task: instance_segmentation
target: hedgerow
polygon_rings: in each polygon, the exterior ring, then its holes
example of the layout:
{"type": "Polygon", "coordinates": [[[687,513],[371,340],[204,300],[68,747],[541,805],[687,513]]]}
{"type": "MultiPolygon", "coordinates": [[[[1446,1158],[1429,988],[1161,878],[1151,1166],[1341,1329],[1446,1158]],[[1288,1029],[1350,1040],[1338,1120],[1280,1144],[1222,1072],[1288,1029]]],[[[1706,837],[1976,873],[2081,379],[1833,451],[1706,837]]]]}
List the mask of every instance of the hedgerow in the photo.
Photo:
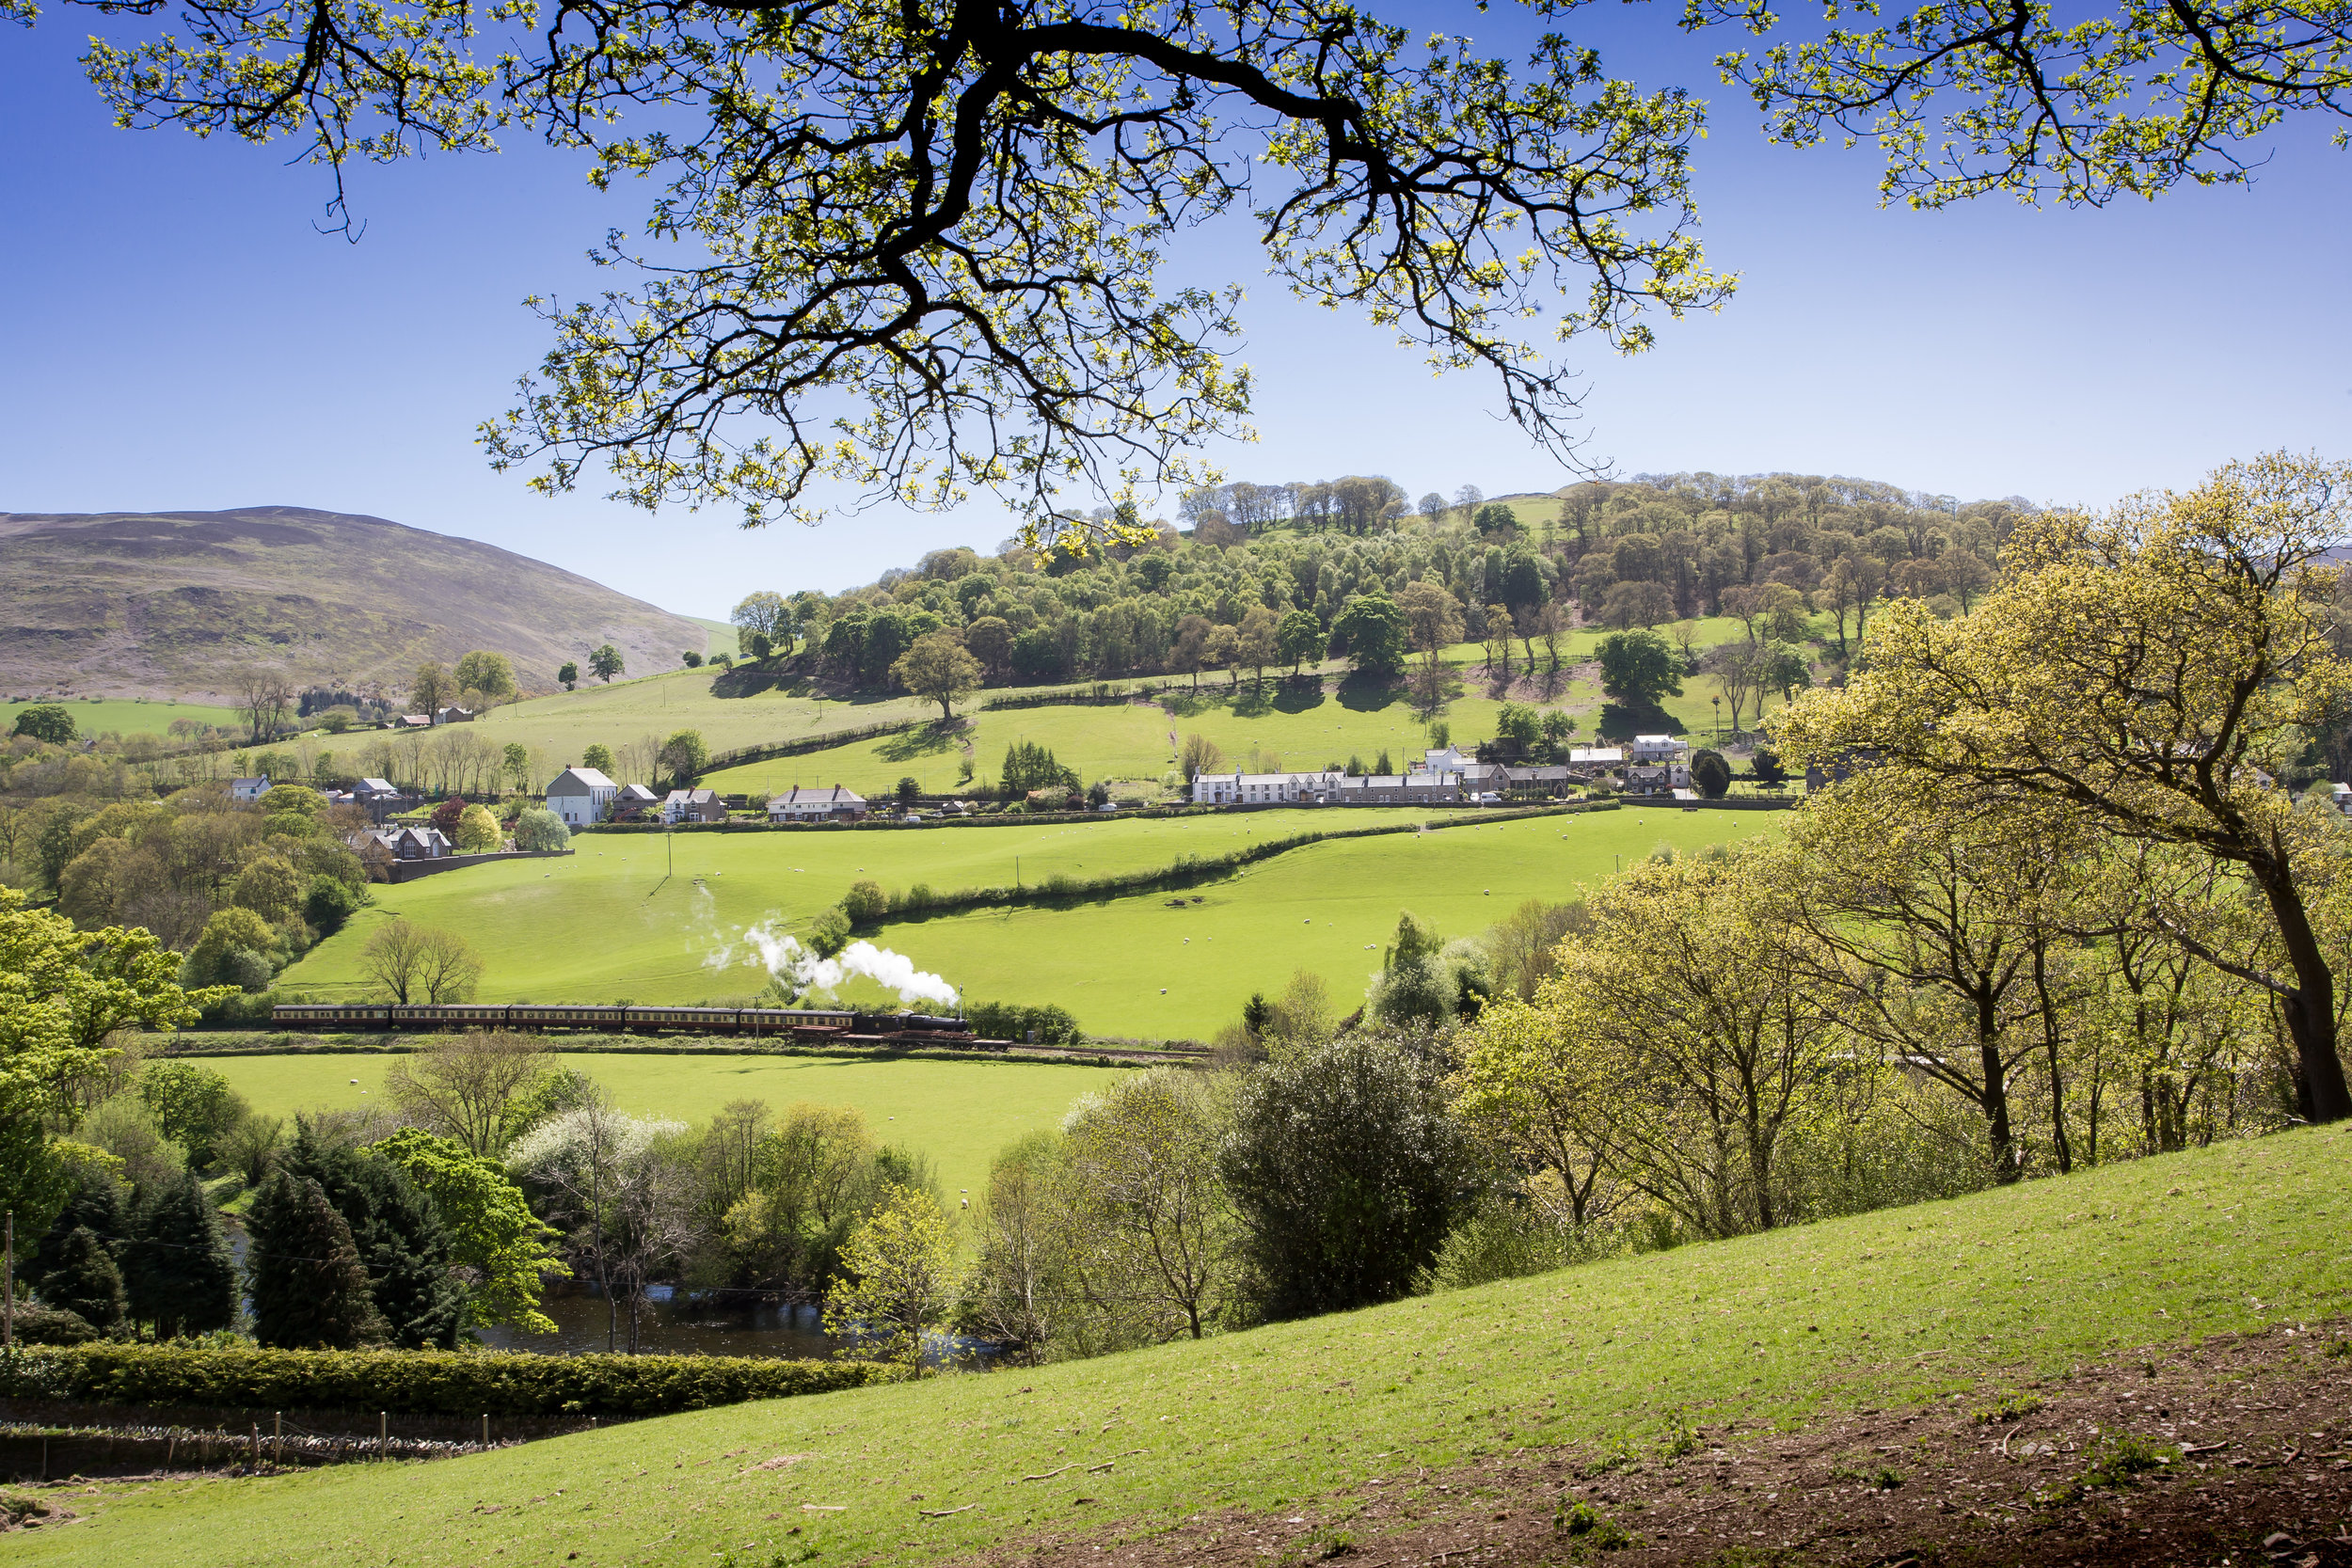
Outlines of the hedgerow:
{"type": "Polygon", "coordinates": [[[406,1414],[645,1416],[856,1387],[896,1379],[898,1370],[871,1362],[676,1355],[549,1355],[509,1353],[287,1350],[106,1343],[0,1351],[0,1398],[70,1400],[111,1404],[377,1411],[406,1414]]]}

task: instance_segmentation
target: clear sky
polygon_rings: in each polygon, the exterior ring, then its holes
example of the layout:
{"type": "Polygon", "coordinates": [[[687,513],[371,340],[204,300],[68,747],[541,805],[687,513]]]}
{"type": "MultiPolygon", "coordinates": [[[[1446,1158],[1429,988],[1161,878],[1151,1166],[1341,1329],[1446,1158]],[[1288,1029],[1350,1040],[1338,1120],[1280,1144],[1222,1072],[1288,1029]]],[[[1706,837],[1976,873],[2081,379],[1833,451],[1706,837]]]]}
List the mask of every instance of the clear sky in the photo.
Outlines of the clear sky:
{"type": "MultiPolygon", "coordinates": [[[[678,611],[720,617],[749,588],[846,587],[943,544],[994,545],[1011,520],[993,504],[942,516],[894,514],[746,534],[722,512],[643,514],[583,493],[550,502],[487,468],[472,438],[547,343],[525,295],[576,296],[596,281],[582,254],[611,226],[640,218],[639,192],[596,196],[574,163],[538,150],[353,171],[360,243],[317,232],[325,179],[266,148],[114,129],[74,63],[82,36],[103,18],[54,14],[30,34],[0,27],[0,512],[181,509],[281,503],[368,514],[484,540],[570,568],[678,611]]],[[[2099,502],[2140,486],[2185,483],[2218,461],[2280,446],[2352,457],[2352,165],[2312,119],[2286,127],[2258,184],[2071,214],[1988,202],[1935,214],[1879,209],[1867,153],[1772,148],[1705,64],[1710,46],[1672,36],[1669,7],[1581,11],[1617,72],[1690,84],[1714,105],[1696,181],[1711,262],[1743,278],[1725,310],[1666,328],[1654,353],[1629,362],[1580,346],[1594,455],[1626,471],[1849,473],[1956,496],[2099,502]]],[[[1231,476],[1271,482],[1386,472],[1413,494],[1474,483],[1490,494],[1554,488],[1573,477],[1494,417],[1492,388],[1471,375],[1432,379],[1418,358],[1359,320],[1300,306],[1221,236],[1188,249],[1186,267],[1252,284],[1246,358],[1258,375],[1258,445],[1217,453],[1231,476]]],[[[1417,20],[1465,25],[1498,48],[1523,24],[1500,4],[1491,16],[1422,5],[1417,20]]]]}

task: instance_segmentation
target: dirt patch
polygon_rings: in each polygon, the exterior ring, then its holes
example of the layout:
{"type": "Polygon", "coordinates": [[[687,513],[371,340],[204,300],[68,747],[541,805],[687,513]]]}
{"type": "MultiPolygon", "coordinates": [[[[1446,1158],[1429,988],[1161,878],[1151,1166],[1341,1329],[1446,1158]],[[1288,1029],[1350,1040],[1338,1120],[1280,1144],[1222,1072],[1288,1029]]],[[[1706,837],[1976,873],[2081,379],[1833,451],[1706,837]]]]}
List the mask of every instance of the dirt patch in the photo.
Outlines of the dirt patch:
{"type": "Polygon", "coordinates": [[[48,1489],[0,1489],[0,1533],[44,1528],[70,1523],[79,1516],[48,1489]]]}
{"type": "Polygon", "coordinates": [[[1282,1515],[1207,1514],[1139,1542],[1100,1535],[1020,1543],[983,1560],[1036,1568],[1338,1563],[1355,1568],[1510,1568],[1522,1564],[1606,1563],[1612,1568],[1849,1564],[1858,1568],[1955,1568],[2026,1562],[2058,1565],[2280,1564],[2301,1568],[2352,1568],[2352,1339],[2330,1331],[2279,1331],[2081,1367],[2063,1378],[1987,1380],[1977,1393],[1905,1409],[1857,1410],[1794,1432],[1689,1430],[1643,1453],[1525,1449],[1445,1474],[1410,1469],[1333,1495],[1321,1509],[1282,1515]]]}

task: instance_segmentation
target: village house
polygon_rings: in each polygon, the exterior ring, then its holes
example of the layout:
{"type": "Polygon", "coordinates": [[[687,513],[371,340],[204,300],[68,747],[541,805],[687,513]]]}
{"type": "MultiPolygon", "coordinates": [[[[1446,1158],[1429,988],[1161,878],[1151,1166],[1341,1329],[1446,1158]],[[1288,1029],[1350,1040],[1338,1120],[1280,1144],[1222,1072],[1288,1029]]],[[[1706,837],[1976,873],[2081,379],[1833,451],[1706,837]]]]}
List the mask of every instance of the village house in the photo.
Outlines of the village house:
{"type": "Polygon", "coordinates": [[[714,790],[708,788],[673,789],[663,802],[662,815],[665,822],[725,822],[727,812],[723,801],[714,790]]]}
{"type": "Polygon", "coordinates": [[[1197,804],[1232,805],[1326,804],[1356,805],[1454,803],[1464,797],[1464,777],[1461,771],[1422,769],[1404,775],[1352,775],[1331,770],[1278,774],[1199,774],[1194,777],[1192,800],[1197,804]]]}
{"type": "Polygon", "coordinates": [[[432,717],[432,722],[437,724],[472,721],[476,716],[475,711],[453,705],[437,709],[432,717]]]}
{"type": "Polygon", "coordinates": [[[846,786],[836,785],[796,786],[769,800],[766,811],[771,822],[863,819],[867,810],[866,800],[846,786]]]}
{"type": "Polygon", "coordinates": [[[604,820],[610,815],[620,787],[598,768],[567,767],[546,789],[546,806],[570,828],[578,828],[604,820]]]}
{"type": "Polygon", "coordinates": [[[631,784],[621,786],[614,800],[610,820],[620,823],[644,822],[662,819],[662,798],[644,784],[631,784]]]}
{"type": "Polygon", "coordinates": [[[253,804],[271,787],[271,780],[265,776],[232,778],[229,784],[229,799],[236,804],[253,804]]]}

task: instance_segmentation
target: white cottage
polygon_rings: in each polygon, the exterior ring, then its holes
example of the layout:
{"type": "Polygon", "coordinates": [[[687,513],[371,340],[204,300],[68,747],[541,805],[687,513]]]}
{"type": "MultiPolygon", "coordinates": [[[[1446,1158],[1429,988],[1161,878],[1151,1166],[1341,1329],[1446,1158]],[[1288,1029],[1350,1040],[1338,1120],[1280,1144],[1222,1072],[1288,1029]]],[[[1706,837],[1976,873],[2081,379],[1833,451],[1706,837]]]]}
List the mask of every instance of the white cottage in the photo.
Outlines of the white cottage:
{"type": "Polygon", "coordinates": [[[866,815],[867,806],[864,798],[843,785],[796,786],[771,799],[766,807],[771,822],[783,822],[861,818],[866,815]]]}
{"type": "Polygon", "coordinates": [[[569,827],[575,829],[603,820],[610,813],[620,787],[599,769],[584,768],[568,768],[548,784],[546,794],[547,807],[569,827]]]}

